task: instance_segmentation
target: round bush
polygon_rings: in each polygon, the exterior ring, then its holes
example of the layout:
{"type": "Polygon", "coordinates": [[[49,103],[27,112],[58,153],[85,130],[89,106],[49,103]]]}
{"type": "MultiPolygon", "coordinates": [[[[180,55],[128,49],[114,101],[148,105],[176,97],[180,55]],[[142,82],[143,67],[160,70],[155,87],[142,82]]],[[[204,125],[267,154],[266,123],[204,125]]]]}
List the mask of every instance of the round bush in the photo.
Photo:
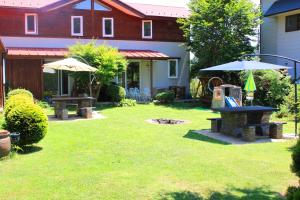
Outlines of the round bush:
{"type": "Polygon", "coordinates": [[[17,95],[21,95],[19,94],[26,96],[27,96],[33,100],[33,94],[29,91],[25,89],[13,89],[15,90],[10,90],[12,91],[8,92],[7,97],[8,99],[13,96],[17,95]]]}
{"type": "Polygon", "coordinates": [[[173,103],[175,99],[175,93],[172,91],[168,91],[166,92],[162,92],[157,94],[155,97],[156,100],[160,102],[159,103],[165,104],[166,103],[173,103]]]}
{"type": "Polygon", "coordinates": [[[120,102],[125,99],[126,93],[125,89],[124,88],[117,85],[116,85],[110,84],[112,85],[109,85],[107,89],[107,93],[113,102],[120,102]]]}
{"type": "Polygon", "coordinates": [[[20,141],[19,145],[22,146],[37,143],[42,139],[43,139],[47,132],[48,126],[48,120],[46,115],[43,111],[41,107],[35,104],[27,103],[23,104],[20,104],[12,109],[8,114],[6,118],[6,128],[11,132],[18,132],[21,134],[20,137],[20,141]]]}
{"type": "Polygon", "coordinates": [[[32,104],[34,103],[32,98],[31,98],[27,95],[21,94],[17,94],[19,95],[14,95],[12,96],[6,101],[4,109],[4,114],[5,120],[8,114],[11,110],[12,109],[15,107],[16,107],[21,104],[32,104]]]}

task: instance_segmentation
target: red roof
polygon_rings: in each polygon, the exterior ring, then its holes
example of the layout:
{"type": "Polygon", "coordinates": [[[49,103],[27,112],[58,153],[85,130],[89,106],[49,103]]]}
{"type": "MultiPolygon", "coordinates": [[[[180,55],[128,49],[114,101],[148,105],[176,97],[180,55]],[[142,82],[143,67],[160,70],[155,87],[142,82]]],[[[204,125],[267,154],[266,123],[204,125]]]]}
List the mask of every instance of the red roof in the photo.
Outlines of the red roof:
{"type": "MultiPolygon", "coordinates": [[[[139,17],[141,17],[140,14],[147,16],[171,17],[179,18],[182,17],[188,17],[189,13],[188,9],[183,7],[167,6],[157,5],[145,4],[133,3],[129,3],[118,0],[102,0],[107,4],[118,9],[127,14],[139,17]]],[[[53,5],[57,6],[54,8],[59,8],[63,6],[80,0],[0,0],[0,7],[9,7],[26,8],[37,9],[53,5]]]]}
{"type": "Polygon", "coordinates": [[[170,6],[156,5],[147,4],[133,3],[125,3],[127,4],[133,8],[139,11],[145,15],[148,16],[152,16],[169,17],[184,18],[189,16],[189,11],[187,8],[181,7],[170,6]]]}
{"type": "MultiPolygon", "coordinates": [[[[6,48],[8,57],[9,56],[32,57],[63,57],[67,56],[68,52],[68,50],[63,48],[17,48],[13,47],[15,48],[6,48]]],[[[146,50],[120,50],[120,53],[124,55],[126,58],[131,59],[151,59],[162,60],[170,58],[165,54],[156,51],[146,50]]]]}
{"type": "Polygon", "coordinates": [[[60,0],[0,0],[0,6],[7,7],[12,7],[29,8],[41,8],[47,6],[56,2],[62,1],[60,0]]]}

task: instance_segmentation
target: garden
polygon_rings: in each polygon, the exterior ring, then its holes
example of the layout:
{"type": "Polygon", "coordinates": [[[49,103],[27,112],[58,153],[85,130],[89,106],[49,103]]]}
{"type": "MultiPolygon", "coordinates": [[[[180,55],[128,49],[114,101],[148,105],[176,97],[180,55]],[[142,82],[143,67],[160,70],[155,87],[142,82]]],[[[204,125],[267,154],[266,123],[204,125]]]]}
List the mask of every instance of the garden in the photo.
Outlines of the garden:
{"type": "MultiPolygon", "coordinates": [[[[46,137],[37,144],[27,147],[22,151],[13,154],[11,158],[0,161],[1,186],[0,193],[0,199],[146,199],[275,199],[280,199],[280,194],[285,193],[287,185],[297,185],[297,178],[290,172],[291,156],[291,147],[296,143],[292,141],[277,143],[242,145],[229,145],[194,133],[193,130],[206,129],[210,126],[206,117],[214,117],[218,115],[202,107],[198,104],[176,103],[167,105],[139,105],[131,107],[98,106],[96,110],[104,115],[106,119],[80,121],[50,122],[46,137]],[[177,125],[156,125],[145,122],[152,118],[169,118],[187,120],[192,123],[177,125]]],[[[45,108],[46,113],[53,113],[53,108],[45,108]]],[[[287,129],[292,128],[292,124],[287,124],[287,129]]]]}

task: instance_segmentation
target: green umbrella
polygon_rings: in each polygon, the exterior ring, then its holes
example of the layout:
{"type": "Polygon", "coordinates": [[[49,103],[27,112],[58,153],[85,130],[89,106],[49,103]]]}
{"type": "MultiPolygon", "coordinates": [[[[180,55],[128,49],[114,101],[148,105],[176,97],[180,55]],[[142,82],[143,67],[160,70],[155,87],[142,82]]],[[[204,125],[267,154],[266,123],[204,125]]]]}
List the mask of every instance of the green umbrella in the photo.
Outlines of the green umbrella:
{"type": "Polygon", "coordinates": [[[256,91],[256,86],[253,75],[252,71],[249,71],[249,73],[246,83],[244,90],[248,92],[252,92],[256,91]]]}

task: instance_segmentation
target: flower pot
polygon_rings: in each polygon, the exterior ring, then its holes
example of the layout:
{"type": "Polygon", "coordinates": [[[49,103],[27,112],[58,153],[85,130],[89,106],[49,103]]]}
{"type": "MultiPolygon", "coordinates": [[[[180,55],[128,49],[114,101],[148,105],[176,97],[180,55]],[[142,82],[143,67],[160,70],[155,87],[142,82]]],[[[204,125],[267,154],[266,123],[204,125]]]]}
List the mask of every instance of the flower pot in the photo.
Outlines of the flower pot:
{"type": "Polygon", "coordinates": [[[10,132],[9,134],[9,132],[5,130],[1,130],[0,133],[0,158],[3,157],[8,156],[10,152],[11,148],[10,132]]]}

